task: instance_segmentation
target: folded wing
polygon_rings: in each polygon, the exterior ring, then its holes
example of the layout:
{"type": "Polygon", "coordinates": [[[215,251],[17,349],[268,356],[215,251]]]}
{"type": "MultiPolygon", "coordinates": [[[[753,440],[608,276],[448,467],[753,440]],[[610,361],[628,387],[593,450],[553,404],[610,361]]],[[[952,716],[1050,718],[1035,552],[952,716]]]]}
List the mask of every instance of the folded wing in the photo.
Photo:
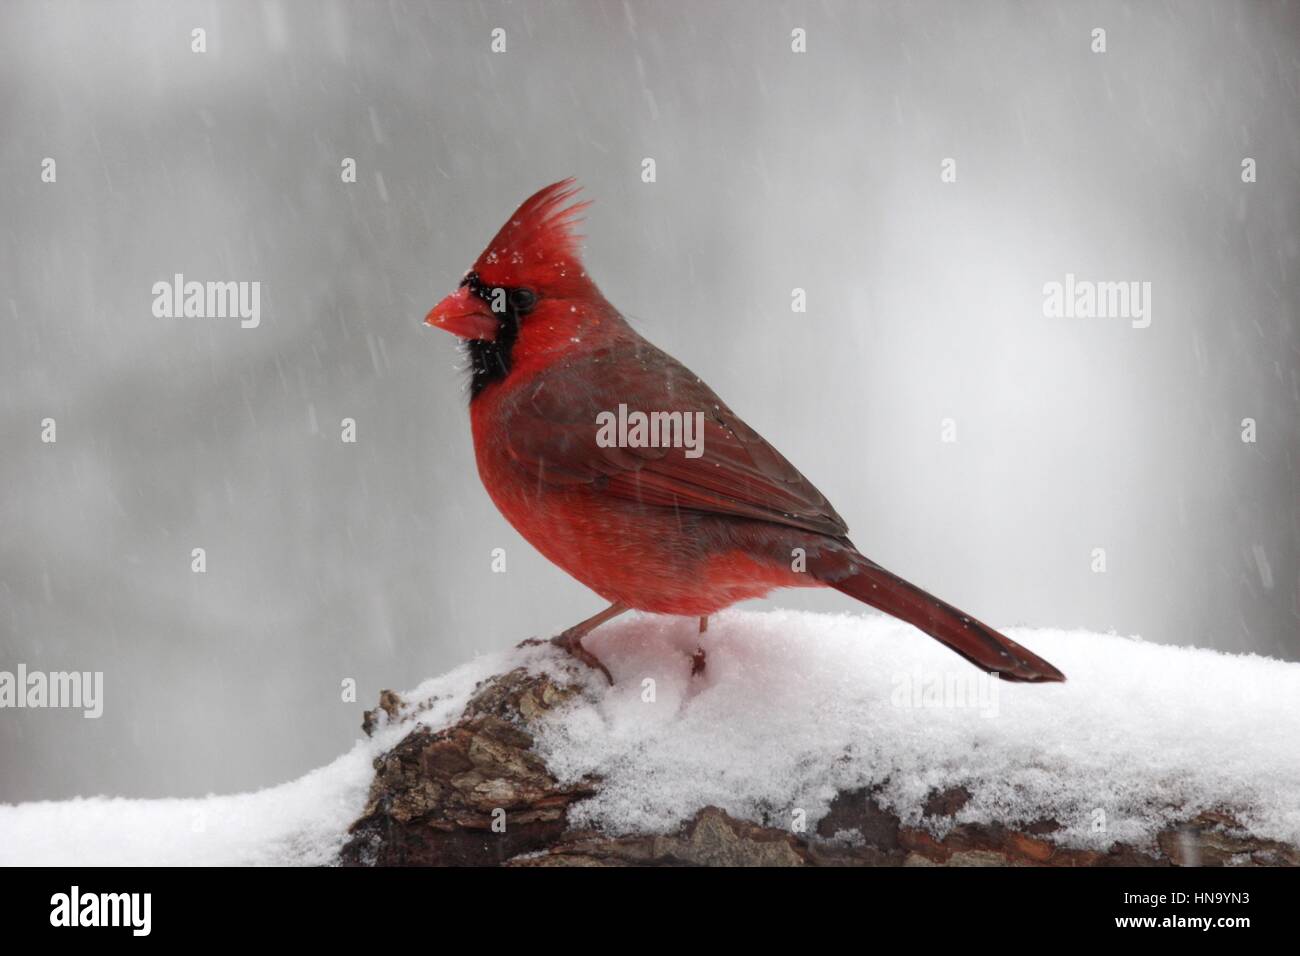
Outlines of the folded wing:
{"type": "Polygon", "coordinates": [[[839,537],[847,534],[847,526],[825,498],[791,463],[725,405],[703,381],[667,354],[642,340],[596,350],[554,365],[508,399],[503,410],[503,432],[510,456],[538,481],[555,485],[587,484],[600,493],[644,505],[753,518],[839,537]],[[600,447],[598,417],[602,411],[617,414],[620,403],[630,411],[703,413],[700,457],[687,457],[685,447],[600,447]]]}

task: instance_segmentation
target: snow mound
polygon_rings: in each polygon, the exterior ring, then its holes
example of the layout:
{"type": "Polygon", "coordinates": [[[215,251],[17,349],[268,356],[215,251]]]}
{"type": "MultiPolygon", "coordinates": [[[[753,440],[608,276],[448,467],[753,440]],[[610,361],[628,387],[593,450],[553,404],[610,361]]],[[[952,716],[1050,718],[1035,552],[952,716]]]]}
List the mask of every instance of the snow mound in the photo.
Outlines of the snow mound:
{"type": "MultiPolygon", "coordinates": [[[[537,749],[561,781],[600,777],[600,792],[570,810],[570,823],[614,833],[669,832],[708,804],[757,823],[787,827],[801,810],[811,832],[837,794],[865,788],[909,825],[934,826],[921,809],[932,794],[962,786],[971,796],[952,822],[1026,823],[1053,818],[1063,827],[1053,837],[1075,846],[1103,849],[1118,841],[1143,847],[1157,831],[1207,810],[1226,809],[1258,837],[1300,844],[1300,664],[1151,644],[1112,635],[1019,628],[1004,632],[1054,663],[1070,677],[1065,685],[1007,684],[983,674],[909,626],[887,617],[734,611],[715,616],[702,637],[692,621],[635,615],[606,625],[586,640],[617,677],[613,688],[583,668],[584,694],[539,721],[537,749]],[[708,654],[705,673],[691,677],[691,655],[702,644],[708,654]]],[[[485,656],[403,694],[412,716],[385,724],[338,760],[291,783],[248,794],[191,799],[131,800],[101,797],[0,807],[0,865],[306,865],[334,863],[349,826],[363,811],[375,759],[417,723],[440,729],[457,719],[481,679],[519,667],[570,675],[569,664],[549,647],[527,647],[485,656]]]]}
{"type": "Polygon", "coordinates": [[[588,637],[587,646],[608,664],[619,682],[596,702],[570,708],[547,725],[538,748],[562,782],[593,774],[603,781],[598,795],[571,811],[570,822],[616,833],[663,832],[711,803],[740,818],[786,828],[801,809],[811,831],[837,793],[865,788],[909,825],[927,825],[921,809],[933,793],[963,786],[972,797],[950,822],[1022,824],[1052,818],[1062,826],[1054,838],[1082,848],[1104,849],[1118,841],[1144,847],[1158,830],[1211,809],[1228,809],[1257,836],[1300,844],[1300,664],[1148,643],[1120,636],[1012,627],[1004,632],[1061,668],[1069,679],[1065,684],[1028,685],[996,681],[902,622],[883,616],[729,612],[714,618],[704,636],[689,622],[664,617],[614,622],[588,637]],[[707,671],[692,679],[688,658],[700,643],[708,650],[707,671]],[[647,701],[644,678],[653,679],[653,702],[647,701]]]}
{"type": "MultiPolygon", "coordinates": [[[[333,865],[351,824],[362,814],[374,773],[372,760],[399,741],[410,727],[395,725],[382,728],[328,765],[291,782],[251,793],[188,799],[130,799],[99,797],[0,806],[0,865],[63,866],[159,866],[333,865]]],[[[457,718],[478,681],[512,665],[515,652],[483,657],[422,685],[411,697],[434,702],[421,717],[444,725],[457,718]]]]}

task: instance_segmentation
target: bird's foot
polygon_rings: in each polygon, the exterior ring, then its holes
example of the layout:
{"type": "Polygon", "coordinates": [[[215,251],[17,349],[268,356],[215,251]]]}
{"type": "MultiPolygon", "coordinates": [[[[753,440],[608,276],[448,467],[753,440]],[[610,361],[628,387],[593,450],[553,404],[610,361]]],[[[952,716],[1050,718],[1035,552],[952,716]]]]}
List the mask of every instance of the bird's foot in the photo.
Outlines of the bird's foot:
{"type": "Polygon", "coordinates": [[[572,628],[551,639],[551,642],[591,668],[600,671],[612,687],[614,680],[610,672],[598,658],[583,647],[581,642],[587,631],[576,628],[572,628]]]}
{"type": "MultiPolygon", "coordinates": [[[[706,667],[706,654],[702,646],[697,648],[696,652],[692,656],[692,665],[691,676],[697,676],[703,673],[706,667]]],[[[707,633],[709,617],[708,615],[703,615],[699,617],[699,634],[707,633]]]]}

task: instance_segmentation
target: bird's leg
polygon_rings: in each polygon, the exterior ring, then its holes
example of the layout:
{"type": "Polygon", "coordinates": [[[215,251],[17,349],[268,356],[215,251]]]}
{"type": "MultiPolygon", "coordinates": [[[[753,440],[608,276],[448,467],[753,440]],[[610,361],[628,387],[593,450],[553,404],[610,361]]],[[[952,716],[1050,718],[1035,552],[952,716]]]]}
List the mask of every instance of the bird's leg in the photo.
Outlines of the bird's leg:
{"type": "MultiPolygon", "coordinates": [[[[692,657],[692,666],[691,675],[696,676],[704,672],[706,665],[706,653],[701,645],[692,657]]],[[[704,634],[708,628],[708,616],[704,615],[699,617],[699,633],[704,634]]]]}
{"type": "Polygon", "coordinates": [[[628,610],[628,606],[620,603],[614,603],[608,608],[585,620],[567,629],[551,640],[553,643],[588,666],[603,673],[612,686],[614,681],[609,671],[598,658],[582,647],[582,638],[605,622],[628,610]]]}

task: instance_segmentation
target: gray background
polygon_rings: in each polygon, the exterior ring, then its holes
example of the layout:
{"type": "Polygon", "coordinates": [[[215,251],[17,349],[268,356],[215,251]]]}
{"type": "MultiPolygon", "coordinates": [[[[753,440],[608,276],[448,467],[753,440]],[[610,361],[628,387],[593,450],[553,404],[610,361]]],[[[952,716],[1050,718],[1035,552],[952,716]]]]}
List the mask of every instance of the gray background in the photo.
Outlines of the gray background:
{"type": "MultiPolygon", "coordinates": [[[[183,795],[257,787],[289,779],[345,750],[381,686],[408,687],[471,656],[576,622],[601,602],[533,552],[494,511],[474,472],[461,364],[452,339],[420,324],[515,206],[540,185],[575,174],[589,197],[587,264],[604,291],[646,335],[694,368],[832,498],[864,552],[992,623],[1114,630],[1159,641],[1298,658],[1296,504],[1300,9],[1276,4],[821,3],[253,4],[7,2],[0,6],[0,270],[0,668],[104,670],[107,711],[97,722],[66,712],[0,711],[0,800],[59,798],[76,794],[183,795]],[[262,327],[243,331],[234,319],[154,319],[151,285],[172,276],[262,281],[262,327]],[[1065,276],[1153,282],[1153,323],[1043,317],[1041,286],[1065,276]],[[1091,27],[1108,29],[1109,52],[1089,52],[1091,27]],[[359,443],[338,440],[342,417],[358,419],[359,443]],[[190,573],[190,548],[207,548],[208,573],[190,573]],[[1240,182],[1241,157],[1258,160],[1259,183],[1240,182]],[[192,27],[208,29],[208,53],[189,52],[192,27]],[[808,53],[789,52],[792,27],[808,29],[808,53]],[[1239,441],[1244,416],[1258,419],[1259,444],[1239,441]],[[38,440],[43,417],[58,419],[58,444],[38,440]],[[342,157],[357,158],[359,182],[340,183],[342,157]],[[42,157],[58,160],[57,184],[39,182],[42,157]],[[489,32],[507,29],[508,53],[489,53],[489,32]],[[809,312],[790,313],[794,286],[808,289],[809,312]],[[1091,573],[1091,548],[1107,548],[1108,573],[1091,573]],[[340,702],[342,678],[358,680],[359,703],[340,702]],[[939,182],[939,163],[956,157],[958,183],[939,182]],[[508,573],[490,573],[492,548],[507,549],[508,573]],[[644,156],[658,160],[658,183],[639,181],[644,156]],[[958,443],[939,442],[942,418],[957,420],[958,443]]],[[[838,593],[783,592],[780,605],[855,611],[838,593]]]]}

